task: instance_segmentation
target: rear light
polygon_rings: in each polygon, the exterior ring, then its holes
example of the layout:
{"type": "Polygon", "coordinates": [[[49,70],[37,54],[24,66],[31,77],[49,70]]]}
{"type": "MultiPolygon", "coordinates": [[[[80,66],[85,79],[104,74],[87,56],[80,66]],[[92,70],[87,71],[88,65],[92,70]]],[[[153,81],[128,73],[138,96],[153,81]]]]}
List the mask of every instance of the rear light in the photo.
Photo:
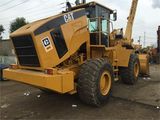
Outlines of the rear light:
{"type": "Polygon", "coordinates": [[[18,69],[18,65],[14,64],[12,64],[8,67],[11,69],[18,69]]]}
{"type": "Polygon", "coordinates": [[[45,70],[45,74],[52,75],[53,75],[54,71],[52,68],[51,69],[47,69],[45,70]]]}

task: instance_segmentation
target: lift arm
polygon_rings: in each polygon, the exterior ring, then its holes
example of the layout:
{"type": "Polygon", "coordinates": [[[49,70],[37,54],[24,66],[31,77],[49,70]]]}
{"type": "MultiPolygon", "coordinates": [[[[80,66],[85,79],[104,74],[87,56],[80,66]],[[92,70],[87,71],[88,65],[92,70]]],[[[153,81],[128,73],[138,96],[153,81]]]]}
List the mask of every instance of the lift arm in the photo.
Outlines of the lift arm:
{"type": "Polygon", "coordinates": [[[127,43],[131,44],[132,42],[131,38],[132,36],[132,30],[135,16],[137,8],[138,2],[138,0],[132,0],[132,5],[130,10],[130,14],[129,15],[126,29],[124,37],[127,41],[127,43]]]}

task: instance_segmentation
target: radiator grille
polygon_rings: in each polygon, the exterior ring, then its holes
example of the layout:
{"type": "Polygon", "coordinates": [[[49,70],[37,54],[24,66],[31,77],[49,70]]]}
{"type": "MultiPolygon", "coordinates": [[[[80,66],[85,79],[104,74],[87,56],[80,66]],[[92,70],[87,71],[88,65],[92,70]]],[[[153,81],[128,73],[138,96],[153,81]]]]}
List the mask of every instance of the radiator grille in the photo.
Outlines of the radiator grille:
{"type": "Polygon", "coordinates": [[[22,36],[14,37],[10,38],[12,39],[16,54],[18,58],[19,62],[20,65],[23,66],[36,67],[40,67],[40,65],[36,50],[35,49],[35,48],[31,35],[26,35],[22,36]]]}

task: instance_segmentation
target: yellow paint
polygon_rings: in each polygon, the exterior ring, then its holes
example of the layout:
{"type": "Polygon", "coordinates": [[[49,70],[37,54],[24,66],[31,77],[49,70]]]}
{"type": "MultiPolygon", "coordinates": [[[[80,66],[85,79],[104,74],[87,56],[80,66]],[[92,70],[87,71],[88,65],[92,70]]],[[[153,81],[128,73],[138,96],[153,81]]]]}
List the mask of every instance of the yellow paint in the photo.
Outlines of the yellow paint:
{"type": "Polygon", "coordinates": [[[137,78],[139,74],[139,67],[138,63],[135,63],[134,66],[134,74],[137,78]]]}
{"type": "Polygon", "coordinates": [[[149,56],[146,54],[139,54],[138,57],[139,55],[140,67],[140,73],[143,75],[149,75],[149,56]]]}
{"type": "Polygon", "coordinates": [[[74,79],[73,72],[71,71],[66,70],[62,72],[63,71],[58,71],[58,73],[53,75],[48,75],[43,72],[33,71],[29,70],[17,69],[5,69],[3,72],[4,78],[5,78],[17,81],[28,84],[39,87],[47,88],[54,91],[61,93],[65,93],[74,90],[74,79]]]}
{"type": "Polygon", "coordinates": [[[131,46],[132,42],[132,32],[134,21],[135,16],[137,8],[138,2],[138,0],[132,0],[132,4],[130,10],[130,14],[129,15],[127,24],[125,33],[124,37],[126,40],[127,44],[130,44],[131,46]]]}
{"type": "Polygon", "coordinates": [[[105,96],[106,95],[108,94],[111,88],[111,77],[109,73],[109,72],[104,71],[106,72],[102,73],[100,80],[100,90],[101,94],[105,96]]]}
{"type": "Polygon", "coordinates": [[[130,49],[125,49],[127,48],[120,46],[122,45],[117,45],[116,47],[115,45],[116,55],[118,60],[117,64],[119,65],[117,66],[128,67],[130,56],[132,52],[133,54],[134,50],[130,49]]]}
{"type": "MultiPolygon", "coordinates": [[[[54,67],[68,59],[68,58],[78,50],[83,43],[89,43],[89,33],[87,27],[88,23],[87,22],[87,17],[85,16],[83,16],[77,19],[70,21],[67,23],[60,26],[61,30],[65,40],[68,50],[68,52],[61,58],[59,58],[59,57],[52,38],[50,34],[50,32],[54,30],[54,28],[39,35],[35,36],[34,33],[34,32],[36,29],[49,21],[61,16],[63,16],[68,13],[63,13],[65,14],[61,14],[37,21],[24,26],[11,34],[10,37],[14,37],[24,35],[30,34],[32,37],[39,60],[41,66],[39,67],[31,67],[23,66],[19,65],[20,68],[27,69],[43,70],[47,68],[54,67]],[[49,39],[51,43],[50,48],[49,50],[46,50],[42,42],[42,41],[44,38],[48,38],[49,39]],[[69,32],[67,31],[70,30],[69,32]]],[[[74,12],[82,10],[83,9],[77,9],[79,10],[75,10],[74,12]]],[[[89,50],[88,48],[88,50],[87,53],[89,50]]]]}

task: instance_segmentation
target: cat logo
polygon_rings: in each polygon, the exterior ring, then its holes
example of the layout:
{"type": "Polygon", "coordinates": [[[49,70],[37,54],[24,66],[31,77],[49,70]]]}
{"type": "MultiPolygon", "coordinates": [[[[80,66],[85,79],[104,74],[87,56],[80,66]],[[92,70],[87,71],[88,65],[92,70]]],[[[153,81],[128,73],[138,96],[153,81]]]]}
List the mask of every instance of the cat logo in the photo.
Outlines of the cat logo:
{"type": "Polygon", "coordinates": [[[74,20],[74,18],[73,13],[67,13],[69,14],[65,14],[64,17],[64,21],[67,23],[73,20],[74,20]]]}
{"type": "Polygon", "coordinates": [[[43,39],[42,42],[42,43],[44,47],[46,52],[48,52],[53,49],[52,45],[48,37],[47,37],[43,39]]]}

